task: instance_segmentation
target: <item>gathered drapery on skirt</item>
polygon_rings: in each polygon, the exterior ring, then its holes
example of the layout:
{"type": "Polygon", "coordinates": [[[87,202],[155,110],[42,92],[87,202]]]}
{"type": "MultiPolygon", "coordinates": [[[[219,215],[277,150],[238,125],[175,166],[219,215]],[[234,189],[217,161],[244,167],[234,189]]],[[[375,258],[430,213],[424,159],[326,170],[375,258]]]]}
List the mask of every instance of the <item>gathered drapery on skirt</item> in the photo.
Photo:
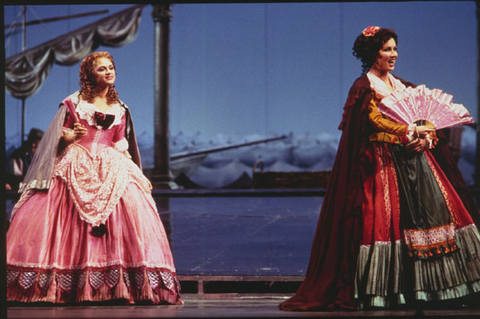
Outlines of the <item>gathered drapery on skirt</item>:
{"type": "Polygon", "coordinates": [[[179,294],[180,290],[168,241],[163,225],[151,201],[145,197],[141,186],[133,182],[128,185],[122,197],[105,223],[106,234],[100,237],[92,236],[92,225],[82,220],[68,191],[64,180],[56,176],[52,181],[52,185],[49,191],[38,191],[16,212],[7,235],[7,254],[8,300],[27,302],[41,301],[59,303],[124,299],[130,302],[146,300],[155,303],[182,303],[179,294]]]}

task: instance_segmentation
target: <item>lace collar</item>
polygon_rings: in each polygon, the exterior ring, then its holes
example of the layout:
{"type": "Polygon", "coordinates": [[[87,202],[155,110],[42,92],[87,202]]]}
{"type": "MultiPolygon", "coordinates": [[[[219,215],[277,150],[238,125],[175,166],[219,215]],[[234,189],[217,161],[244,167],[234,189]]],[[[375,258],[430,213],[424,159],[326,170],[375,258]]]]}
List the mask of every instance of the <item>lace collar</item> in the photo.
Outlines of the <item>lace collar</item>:
{"type": "Polygon", "coordinates": [[[108,128],[121,124],[122,117],[125,113],[125,108],[121,107],[119,103],[113,104],[107,112],[102,112],[98,111],[95,105],[84,100],[80,100],[77,105],[76,110],[80,118],[87,121],[89,125],[96,127],[99,129],[104,128],[100,125],[97,125],[95,118],[95,112],[114,115],[114,120],[112,124],[108,128]]]}
{"type": "MultiPolygon", "coordinates": [[[[386,83],[371,72],[369,71],[367,74],[372,89],[383,98],[384,98],[392,93],[387,87],[386,83]]],[[[399,80],[395,78],[392,74],[388,73],[388,76],[394,90],[396,92],[406,89],[406,86],[399,80]]]]}

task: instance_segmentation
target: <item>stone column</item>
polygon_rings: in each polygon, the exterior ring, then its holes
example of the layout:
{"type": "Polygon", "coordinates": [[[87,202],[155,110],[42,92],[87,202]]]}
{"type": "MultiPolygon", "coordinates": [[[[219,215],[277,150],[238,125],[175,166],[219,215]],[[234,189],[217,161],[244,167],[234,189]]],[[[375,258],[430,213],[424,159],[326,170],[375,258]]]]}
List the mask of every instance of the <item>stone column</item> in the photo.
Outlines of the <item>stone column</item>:
{"type": "Polygon", "coordinates": [[[154,21],[154,69],[154,128],[155,132],[154,137],[154,168],[151,175],[152,184],[154,188],[166,189],[177,188],[171,177],[169,161],[169,77],[169,47],[170,23],[172,16],[171,7],[170,3],[153,4],[152,16],[154,21]]]}

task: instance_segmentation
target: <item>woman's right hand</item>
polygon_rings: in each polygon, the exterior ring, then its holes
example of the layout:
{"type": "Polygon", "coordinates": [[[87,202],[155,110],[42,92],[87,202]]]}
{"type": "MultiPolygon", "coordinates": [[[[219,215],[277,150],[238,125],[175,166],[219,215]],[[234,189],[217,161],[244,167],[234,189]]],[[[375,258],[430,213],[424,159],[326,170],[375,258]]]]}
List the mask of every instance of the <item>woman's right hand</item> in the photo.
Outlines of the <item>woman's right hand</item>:
{"type": "Polygon", "coordinates": [[[80,140],[85,136],[87,135],[87,129],[80,123],[74,123],[74,130],[73,128],[74,134],[74,141],[76,142],[80,140]]]}
{"type": "Polygon", "coordinates": [[[405,146],[407,151],[421,152],[422,151],[427,148],[428,148],[428,144],[426,140],[426,139],[416,137],[418,138],[416,138],[407,144],[405,146]]]}
{"type": "Polygon", "coordinates": [[[87,135],[87,130],[82,124],[78,123],[74,123],[74,127],[72,131],[72,129],[65,129],[63,135],[63,139],[67,145],[76,142],[80,140],[85,136],[87,135]]]}

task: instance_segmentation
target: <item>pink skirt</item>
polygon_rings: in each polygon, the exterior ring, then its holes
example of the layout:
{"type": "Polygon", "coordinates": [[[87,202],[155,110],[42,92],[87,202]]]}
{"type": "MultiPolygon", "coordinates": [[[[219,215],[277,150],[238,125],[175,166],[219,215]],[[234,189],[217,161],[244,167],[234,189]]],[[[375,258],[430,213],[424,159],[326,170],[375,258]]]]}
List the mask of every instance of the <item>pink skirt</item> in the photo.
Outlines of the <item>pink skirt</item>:
{"type": "Polygon", "coordinates": [[[180,289],[168,240],[162,223],[150,197],[134,182],[130,183],[115,208],[105,223],[106,233],[100,237],[92,236],[92,226],[81,219],[64,181],[60,177],[55,177],[48,191],[38,191],[18,209],[12,219],[7,235],[7,301],[69,303],[87,301],[102,301],[120,299],[130,304],[139,301],[157,304],[181,304],[180,289]]]}

